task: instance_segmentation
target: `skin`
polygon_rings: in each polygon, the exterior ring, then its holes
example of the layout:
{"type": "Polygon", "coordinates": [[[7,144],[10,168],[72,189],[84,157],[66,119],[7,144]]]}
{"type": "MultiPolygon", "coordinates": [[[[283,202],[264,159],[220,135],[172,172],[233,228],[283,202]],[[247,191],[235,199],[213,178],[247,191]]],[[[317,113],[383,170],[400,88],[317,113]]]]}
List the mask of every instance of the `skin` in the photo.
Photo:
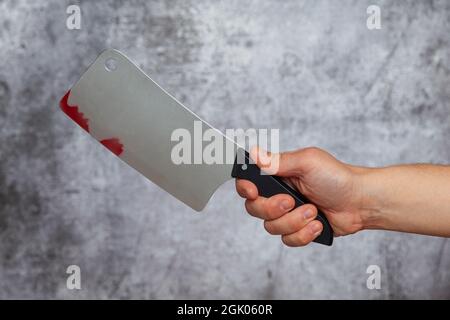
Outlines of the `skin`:
{"type": "Polygon", "coordinates": [[[264,220],[264,227],[269,234],[281,236],[283,243],[292,247],[305,246],[314,240],[321,232],[323,228],[322,224],[315,220],[318,208],[324,212],[334,231],[335,237],[347,235],[369,229],[389,230],[445,237],[450,237],[450,166],[430,165],[423,164],[394,166],[382,168],[370,168],[354,166],[341,162],[325,151],[317,148],[309,148],[277,154],[271,154],[254,147],[250,154],[253,159],[265,172],[283,177],[285,181],[305,195],[314,204],[306,204],[294,209],[294,199],[285,193],[268,198],[260,197],[254,184],[246,180],[236,180],[236,189],[240,196],[246,199],[245,206],[250,215],[264,220]]]}

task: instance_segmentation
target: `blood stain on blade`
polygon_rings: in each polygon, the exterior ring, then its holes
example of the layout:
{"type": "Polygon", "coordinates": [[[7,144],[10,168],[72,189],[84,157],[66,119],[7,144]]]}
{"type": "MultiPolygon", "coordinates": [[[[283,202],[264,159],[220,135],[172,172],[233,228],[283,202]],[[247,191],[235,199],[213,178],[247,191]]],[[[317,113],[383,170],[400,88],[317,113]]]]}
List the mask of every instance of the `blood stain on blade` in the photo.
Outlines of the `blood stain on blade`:
{"type": "MultiPolygon", "coordinates": [[[[72,106],[67,103],[69,99],[71,91],[69,90],[64,97],[60,100],[60,106],[61,110],[82,128],[86,131],[90,133],[89,126],[89,119],[85,118],[83,113],[79,111],[79,107],[76,105],[72,106]]],[[[111,138],[107,139],[104,139],[99,142],[117,156],[120,156],[124,151],[124,147],[119,138],[111,138]]]]}
{"type": "Polygon", "coordinates": [[[89,120],[84,117],[84,114],[79,111],[79,107],[77,106],[72,106],[68,104],[68,101],[71,91],[69,90],[60,102],[60,106],[61,110],[82,128],[86,131],[89,132],[89,126],[88,122],[89,120]]]}
{"type": "Polygon", "coordinates": [[[117,156],[120,156],[123,152],[124,150],[123,145],[118,138],[112,138],[110,139],[105,139],[100,141],[101,143],[113,153],[117,156]]]}

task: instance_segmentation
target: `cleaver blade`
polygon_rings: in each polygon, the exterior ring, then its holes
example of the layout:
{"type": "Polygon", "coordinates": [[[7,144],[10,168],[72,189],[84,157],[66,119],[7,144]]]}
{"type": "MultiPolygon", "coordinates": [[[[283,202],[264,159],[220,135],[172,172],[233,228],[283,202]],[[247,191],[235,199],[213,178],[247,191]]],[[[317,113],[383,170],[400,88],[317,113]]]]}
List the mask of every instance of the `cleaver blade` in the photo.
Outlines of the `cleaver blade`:
{"type": "MultiPolygon", "coordinates": [[[[251,160],[247,152],[180,103],[163,89],[123,54],[116,50],[106,50],[99,56],[77,82],[61,100],[60,107],[66,115],[117,156],[167,192],[197,211],[204,209],[215,190],[226,181],[233,178],[247,179],[255,183],[261,196],[269,197],[281,193],[290,194],[295,199],[296,207],[309,202],[302,194],[292,188],[279,177],[263,174],[251,160]],[[172,159],[174,143],[174,132],[181,130],[193,137],[197,136],[195,130],[203,132],[209,129],[216,130],[215,143],[221,143],[227,153],[232,152],[234,162],[223,161],[224,164],[196,162],[192,164],[176,164],[172,159]]],[[[314,241],[322,244],[331,245],[333,240],[333,231],[324,214],[320,211],[317,219],[321,221],[324,227],[322,234],[317,237],[314,241]]]]}

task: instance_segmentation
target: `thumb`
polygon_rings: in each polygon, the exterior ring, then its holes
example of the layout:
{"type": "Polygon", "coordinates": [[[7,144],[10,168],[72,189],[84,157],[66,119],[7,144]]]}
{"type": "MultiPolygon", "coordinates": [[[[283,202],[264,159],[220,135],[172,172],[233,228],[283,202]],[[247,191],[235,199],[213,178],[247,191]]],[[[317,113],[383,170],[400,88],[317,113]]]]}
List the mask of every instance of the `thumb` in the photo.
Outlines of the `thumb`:
{"type": "Polygon", "coordinates": [[[257,165],[262,170],[266,173],[271,175],[286,176],[290,176],[297,175],[301,174],[304,170],[304,164],[302,160],[301,150],[291,152],[275,153],[268,152],[265,150],[256,146],[251,149],[250,154],[251,158],[257,165]]]}

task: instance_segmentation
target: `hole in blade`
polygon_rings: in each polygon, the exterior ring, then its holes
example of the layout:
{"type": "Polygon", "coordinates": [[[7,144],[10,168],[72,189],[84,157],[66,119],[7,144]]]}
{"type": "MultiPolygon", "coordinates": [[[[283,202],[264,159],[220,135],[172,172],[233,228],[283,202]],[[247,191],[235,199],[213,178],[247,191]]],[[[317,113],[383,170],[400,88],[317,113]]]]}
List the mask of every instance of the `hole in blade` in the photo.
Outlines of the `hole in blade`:
{"type": "Polygon", "coordinates": [[[116,59],[111,57],[105,60],[105,69],[109,72],[115,71],[117,69],[117,65],[118,63],[116,59]]]}

